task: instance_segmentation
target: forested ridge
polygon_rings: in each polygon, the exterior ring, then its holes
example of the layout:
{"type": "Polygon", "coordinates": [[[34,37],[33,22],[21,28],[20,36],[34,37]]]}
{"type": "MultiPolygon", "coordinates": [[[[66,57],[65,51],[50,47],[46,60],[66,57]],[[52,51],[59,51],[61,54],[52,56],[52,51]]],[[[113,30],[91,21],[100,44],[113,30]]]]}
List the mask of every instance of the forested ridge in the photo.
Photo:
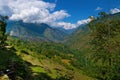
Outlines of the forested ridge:
{"type": "Polygon", "coordinates": [[[115,15],[108,14],[104,12],[100,12],[98,17],[93,18],[93,19],[89,24],[84,27],[79,29],[75,32],[73,33],[71,38],[67,37],[67,41],[69,41],[62,44],[63,43],[47,42],[41,42],[27,41],[22,39],[16,38],[11,37],[5,34],[6,24],[7,17],[1,16],[0,25],[0,79],[4,80],[3,78],[6,74],[8,79],[17,80],[119,80],[120,78],[120,26],[120,13],[114,14],[115,15]]]}

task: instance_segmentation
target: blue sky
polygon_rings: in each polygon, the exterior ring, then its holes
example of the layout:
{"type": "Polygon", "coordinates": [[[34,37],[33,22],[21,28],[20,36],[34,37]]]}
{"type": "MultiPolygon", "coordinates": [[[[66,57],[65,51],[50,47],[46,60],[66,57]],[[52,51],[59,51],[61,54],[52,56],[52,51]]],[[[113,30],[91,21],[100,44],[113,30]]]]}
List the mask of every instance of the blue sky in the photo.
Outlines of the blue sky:
{"type": "Polygon", "coordinates": [[[102,11],[104,11],[108,13],[113,14],[120,12],[120,0],[0,0],[0,13],[1,15],[5,15],[9,16],[9,20],[12,20],[17,21],[21,20],[26,23],[45,23],[51,26],[52,27],[60,27],[66,29],[71,29],[76,28],[81,25],[89,23],[91,20],[87,17],[92,16],[97,16],[98,13],[102,11]]]}
{"type": "MultiPolygon", "coordinates": [[[[59,10],[62,9],[67,11],[71,16],[69,18],[65,18],[65,21],[69,21],[74,23],[78,21],[79,20],[85,19],[92,15],[92,16],[96,16],[99,12],[103,11],[107,12],[111,11],[109,10],[113,8],[119,8],[120,10],[120,0],[57,0],[56,5],[56,6],[55,10],[59,10]],[[97,8],[98,7],[102,8],[100,10],[96,10],[97,8]]],[[[56,0],[46,0],[44,1],[53,2],[53,4],[56,0]]]]}

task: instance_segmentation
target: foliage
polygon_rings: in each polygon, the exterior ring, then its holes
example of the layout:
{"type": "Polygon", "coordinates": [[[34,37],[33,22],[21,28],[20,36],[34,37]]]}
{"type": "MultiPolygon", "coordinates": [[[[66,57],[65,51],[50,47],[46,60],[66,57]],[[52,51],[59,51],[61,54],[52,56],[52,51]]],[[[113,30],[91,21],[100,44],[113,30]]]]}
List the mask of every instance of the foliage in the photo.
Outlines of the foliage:
{"type": "Polygon", "coordinates": [[[119,61],[120,55],[120,13],[114,14],[113,15],[105,13],[106,12],[100,12],[98,17],[93,19],[90,23],[82,28],[80,28],[69,37],[71,38],[66,41],[68,41],[67,44],[68,45],[72,48],[81,50],[79,51],[74,51],[74,59],[72,59],[71,64],[79,69],[83,70],[85,74],[89,75],[90,76],[94,77],[100,80],[113,80],[117,79],[118,80],[120,78],[119,74],[120,64],[119,66],[120,60],[119,61]]]}
{"type": "MultiPolygon", "coordinates": [[[[80,28],[77,32],[77,33],[72,34],[75,35],[70,39],[68,43],[69,47],[65,45],[58,43],[49,42],[27,41],[22,39],[22,40],[17,38],[7,37],[7,41],[8,45],[12,48],[0,49],[0,70],[4,70],[9,69],[15,72],[11,75],[8,76],[12,79],[12,78],[17,79],[15,78],[19,77],[25,80],[70,80],[75,78],[77,73],[77,77],[81,72],[84,74],[89,76],[94,77],[99,80],[119,80],[120,76],[120,64],[119,66],[120,60],[120,18],[120,14],[113,15],[109,15],[103,12],[101,12],[99,17],[94,19],[93,21],[88,24],[88,26],[80,28]]],[[[6,34],[3,34],[1,40],[1,41],[5,41],[6,40],[2,40],[4,35],[6,34]]],[[[5,29],[4,32],[2,33],[5,33],[5,29]]],[[[46,35],[48,34],[47,32],[46,35]]]]}
{"type": "Polygon", "coordinates": [[[5,32],[6,34],[6,19],[8,19],[8,17],[6,16],[1,16],[0,14],[0,47],[4,47],[6,38],[5,32]]]}
{"type": "Polygon", "coordinates": [[[18,76],[22,78],[23,79],[29,79],[31,74],[31,72],[28,66],[27,66],[25,61],[24,61],[12,51],[11,50],[3,49],[5,50],[0,50],[0,71],[4,73],[4,74],[8,74],[9,78],[13,80],[15,80],[18,76]]]}
{"type": "Polygon", "coordinates": [[[118,77],[119,71],[118,69],[120,69],[119,65],[115,65],[118,64],[119,64],[120,60],[119,61],[120,53],[120,19],[116,19],[116,18],[110,16],[105,18],[105,17],[103,18],[103,16],[99,16],[101,17],[102,17],[102,18],[92,22],[89,25],[89,26],[91,30],[91,42],[93,49],[92,59],[94,59],[94,62],[95,60],[99,68],[98,69],[98,70],[100,74],[99,73],[99,78],[105,80],[112,80],[119,79],[120,77],[119,75],[118,77]],[[111,17],[111,19],[108,18],[111,17]]]}
{"type": "Polygon", "coordinates": [[[108,16],[109,15],[105,12],[101,12],[97,14],[101,17],[98,18],[104,18],[108,16]]]}
{"type": "MultiPolygon", "coordinates": [[[[62,44],[49,42],[33,42],[25,41],[18,39],[14,39],[10,37],[8,37],[8,41],[7,42],[10,46],[14,46],[17,51],[18,51],[18,55],[26,55],[26,58],[28,55],[29,59],[31,58],[29,56],[32,56],[31,61],[33,61],[35,64],[35,59],[38,59],[41,63],[39,64],[43,65],[44,64],[49,66],[50,67],[53,65],[56,65],[56,67],[55,67],[51,69],[51,68],[47,68],[43,66],[42,67],[37,66],[37,68],[35,67],[32,68],[32,70],[37,71],[38,76],[35,78],[35,75],[34,78],[39,80],[41,78],[43,78],[38,74],[42,72],[51,77],[51,79],[60,80],[62,79],[67,80],[71,80],[75,74],[73,73],[75,68],[77,68],[83,70],[87,69],[89,65],[88,66],[89,62],[85,57],[84,54],[86,52],[81,52],[78,50],[71,49],[68,47],[62,44]],[[59,70],[58,64],[62,66],[62,67],[61,66],[59,70]],[[43,61],[45,60],[45,61],[43,64],[42,61],[43,61]],[[50,62],[50,64],[47,63],[50,62]],[[63,66],[65,68],[62,68],[63,66]],[[46,64],[44,63],[47,62],[46,64]],[[87,68],[86,66],[87,63],[87,68]],[[66,70],[68,71],[65,71],[66,70]]],[[[77,76],[79,74],[79,70],[78,72],[77,76]]],[[[37,63],[38,65],[38,62],[37,63]]]]}

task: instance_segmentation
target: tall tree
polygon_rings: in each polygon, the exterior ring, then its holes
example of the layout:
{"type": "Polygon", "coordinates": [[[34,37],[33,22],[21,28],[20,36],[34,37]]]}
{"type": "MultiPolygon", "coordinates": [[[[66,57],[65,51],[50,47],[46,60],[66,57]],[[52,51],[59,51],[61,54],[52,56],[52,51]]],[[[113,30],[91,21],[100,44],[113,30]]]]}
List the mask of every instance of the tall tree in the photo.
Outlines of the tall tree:
{"type": "Polygon", "coordinates": [[[6,38],[6,34],[5,36],[6,30],[6,20],[9,18],[6,16],[1,16],[0,14],[0,47],[4,47],[5,42],[6,38]]]}

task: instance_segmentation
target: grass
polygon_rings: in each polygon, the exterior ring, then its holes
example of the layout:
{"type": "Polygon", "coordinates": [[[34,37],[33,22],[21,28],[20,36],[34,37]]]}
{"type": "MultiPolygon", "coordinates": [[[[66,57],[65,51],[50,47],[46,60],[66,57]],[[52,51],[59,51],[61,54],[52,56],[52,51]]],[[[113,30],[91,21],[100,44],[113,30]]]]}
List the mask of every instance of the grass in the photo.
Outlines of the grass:
{"type": "Polygon", "coordinates": [[[44,73],[45,72],[44,68],[42,68],[38,66],[34,67],[33,65],[31,68],[33,72],[39,73],[42,72],[44,73]]]}
{"type": "MultiPolygon", "coordinates": [[[[96,80],[83,74],[82,73],[82,72],[73,67],[71,67],[75,70],[72,71],[68,69],[65,67],[63,66],[65,65],[62,65],[56,62],[57,61],[52,61],[52,60],[47,58],[45,59],[40,60],[35,57],[32,57],[34,56],[24,54],[24,56],[22,56],[24,60],[25,60],[31,63],[33,66],[31,66],[32,71],[35,73],[42,73],[40,72],[48,74],[50,77],[54,79],[59,76],[64,76],[65,74],[69,75],[73,75],[74,77],[74,79],[72,80],[96,80]]],[[[70,65],[69,63],[68,67],[70,65]]]]}

